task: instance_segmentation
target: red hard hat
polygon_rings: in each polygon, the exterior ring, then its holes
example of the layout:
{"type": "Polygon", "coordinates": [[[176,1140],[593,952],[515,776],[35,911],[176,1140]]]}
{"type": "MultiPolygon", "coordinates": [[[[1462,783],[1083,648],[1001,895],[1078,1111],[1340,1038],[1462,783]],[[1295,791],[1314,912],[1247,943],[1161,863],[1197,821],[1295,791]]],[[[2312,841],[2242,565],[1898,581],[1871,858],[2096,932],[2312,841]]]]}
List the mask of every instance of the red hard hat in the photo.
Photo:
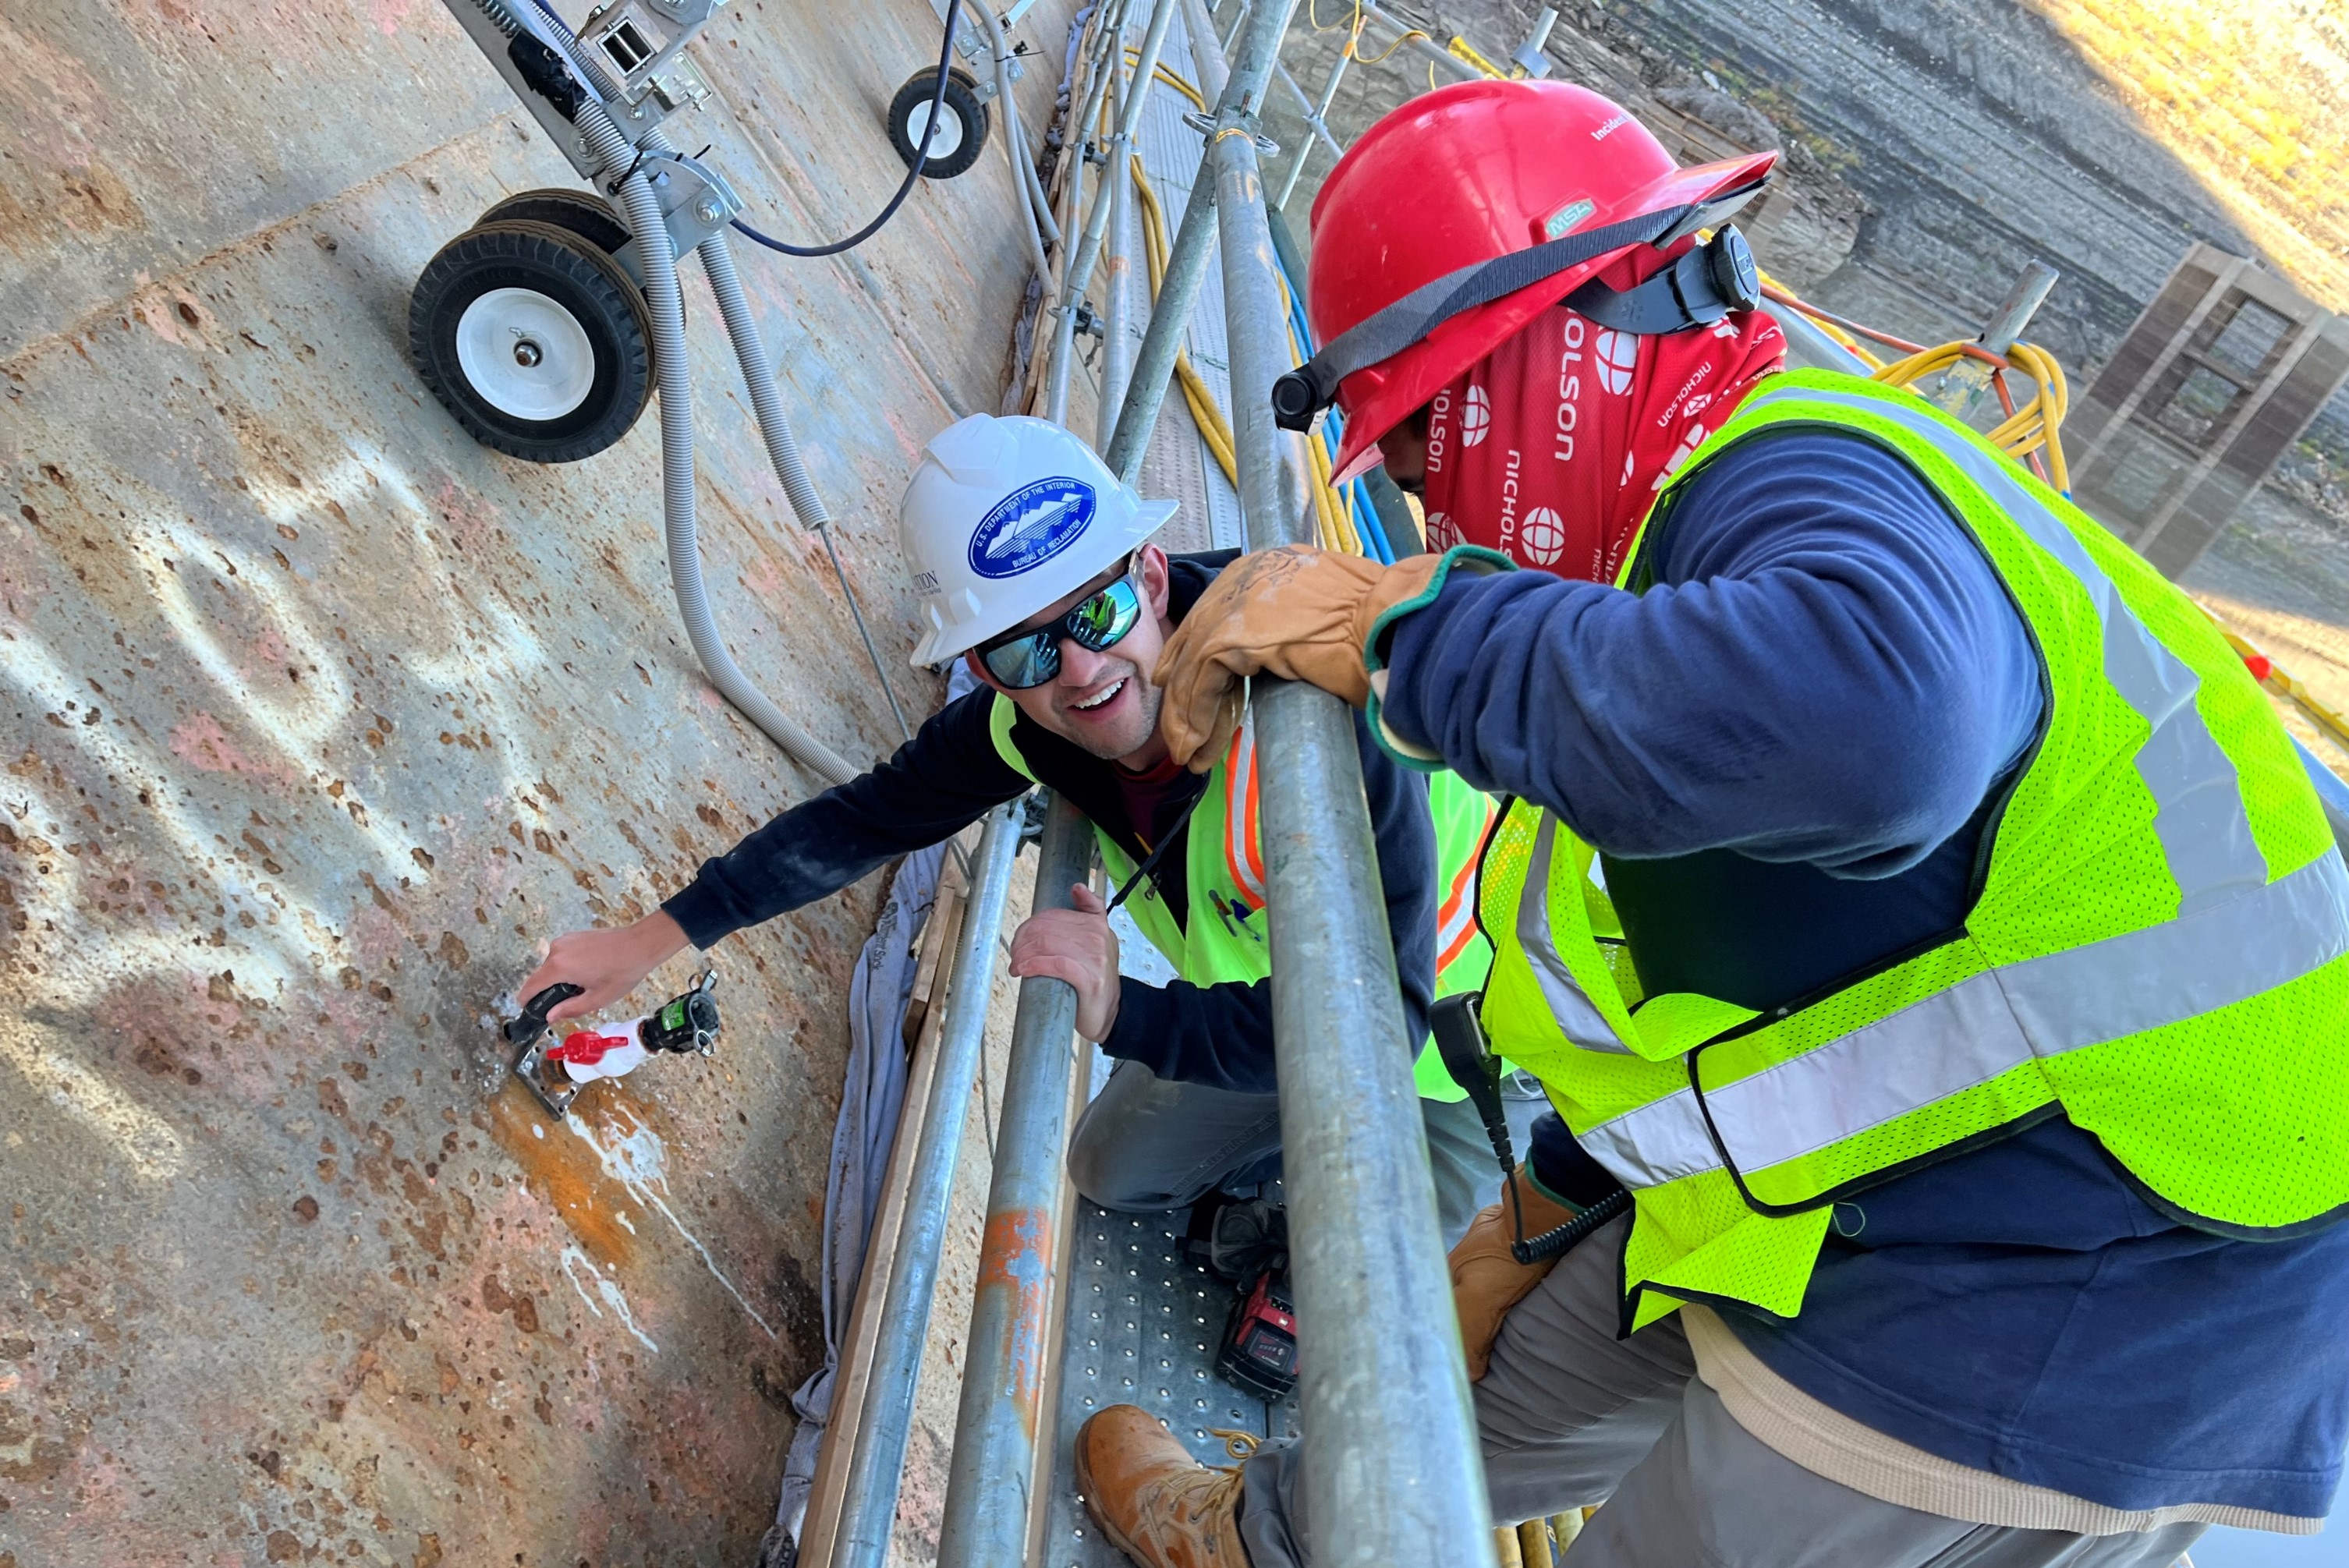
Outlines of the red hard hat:
{"type": "MultiPolygon", "coordinates": [[[[1576,85],[1544,80],[1483,80],[1452,85],[1413,99],[1375,122],[1337,162],[1312,207],[1307,304],[1316,340],[1325,345],[1386,306],[1454,271],[1577,232],[1707,199],[1759,181],[1777,160],[1775,150],[1682,169],[1648,129],[1613,101],[1576,85]]],[[[1376,461],[1375,442],[1520,328],[1625,253],[1599,256],[1444,321],[1421,341],[1339,383],[1336,401],[1347,422],[1334,470],[1341,482],[1376,461]]]]}

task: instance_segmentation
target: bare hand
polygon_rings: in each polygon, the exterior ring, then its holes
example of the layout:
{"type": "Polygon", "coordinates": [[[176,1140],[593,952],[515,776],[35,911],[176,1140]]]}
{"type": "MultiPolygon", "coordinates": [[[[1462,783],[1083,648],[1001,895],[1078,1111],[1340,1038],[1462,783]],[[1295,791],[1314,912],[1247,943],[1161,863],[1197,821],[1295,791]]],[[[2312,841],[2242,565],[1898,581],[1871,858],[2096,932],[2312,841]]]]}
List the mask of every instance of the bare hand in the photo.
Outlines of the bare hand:
{"type": "Polygon", "coordinates": [[[1048,976],[1067,982],[1077,992],[1076,1031],[1096,1044],[1105,1038],[1115,1022],[1121,998],[1118,938],[1107,920],[1108,904],[1088,886],[1080,882],[1071,889],[1074,908],[1041,912],[1026,919],[1012,937],[1009,972],[1015,977],[1048,976]]]}
{"type": "Polygon", "coordinates": [[[657,911],[629,925],[616,929],[589,929],[555,937],[546,957],[523,984],[519,995],[524,1002],[548,986],[563,981],[584,987],[583,993],[550,1009],[549,1019],[561,1019],[600,1012],[627,995],[656,968],[688,946],[688,939],[676,921],[664,911],[657,911]]]}

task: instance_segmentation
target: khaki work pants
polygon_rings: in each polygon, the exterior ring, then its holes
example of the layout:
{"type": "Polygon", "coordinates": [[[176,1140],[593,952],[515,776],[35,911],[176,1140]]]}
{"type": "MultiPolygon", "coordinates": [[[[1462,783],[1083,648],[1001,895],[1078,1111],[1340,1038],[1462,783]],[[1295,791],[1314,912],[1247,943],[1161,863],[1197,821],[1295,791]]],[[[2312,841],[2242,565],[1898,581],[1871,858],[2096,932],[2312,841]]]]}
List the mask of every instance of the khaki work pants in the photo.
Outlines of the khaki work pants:
{"type": "MultiPolygon", "coordinates": [[[[2185,1523],[2142,1533],[2102,1536],[1971,1524],[1880,1501],[1802,1469],[1745,1433],[1696,1375],[1693,1356],[1676,1316],[1618,1341],[1615,1288],[1624,1221],[1616,1222],[1571,1252],[1506,1320],[1475,1399],[1494,1522],[1509,1523],[1605,1501],[1565,1556],[1563,1568],[2170,1568],[2206,1528],[2185,1523]]],[[[1240,1526],[1253,1568],[1307,1568],[1313,1556],[1295,1444],[1264,1449],[1247,1461],[1240,1526]]]]}

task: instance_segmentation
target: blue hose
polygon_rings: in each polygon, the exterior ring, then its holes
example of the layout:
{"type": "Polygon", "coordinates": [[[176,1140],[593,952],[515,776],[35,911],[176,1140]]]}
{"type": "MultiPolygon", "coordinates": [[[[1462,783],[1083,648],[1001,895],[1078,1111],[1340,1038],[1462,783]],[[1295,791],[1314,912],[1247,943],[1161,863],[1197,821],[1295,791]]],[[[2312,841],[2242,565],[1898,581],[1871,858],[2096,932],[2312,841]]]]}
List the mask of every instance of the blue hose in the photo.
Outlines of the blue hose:
{"type": "MultiPolygon", "coordinates": [[[[1391,565],[1395,558],[1374,508],[1359,479],[1339,488],[1338,495],[1368,557],[1391,565]]],[[[1295,278],[1288,276],[1284,263],[1283,273],[1288,284],[1287,293],[1292,332],[1309,357],[1317,350],[1303,303],[1303,292],[1295,278]]],[[[1333,465],[1342,439],[1343,418],[1332,407],[1322,423],[1318,436],[1333,465]]]]}

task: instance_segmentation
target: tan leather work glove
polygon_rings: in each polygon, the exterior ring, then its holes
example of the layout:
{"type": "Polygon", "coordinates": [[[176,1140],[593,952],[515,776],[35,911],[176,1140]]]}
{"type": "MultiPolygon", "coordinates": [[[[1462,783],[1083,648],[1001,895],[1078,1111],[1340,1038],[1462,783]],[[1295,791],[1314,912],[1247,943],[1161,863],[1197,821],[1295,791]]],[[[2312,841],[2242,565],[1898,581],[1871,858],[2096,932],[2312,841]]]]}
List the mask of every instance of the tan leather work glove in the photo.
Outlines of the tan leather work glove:
{"type": "MultiPolygon", "coordinates": [[[[1448,1256],[1454,1302],[1472,1384],[1481,1379],[1487,1370],[1492,1347],[1506,1315],[1550,1272],[1556,1259],[1521,1265],[1511,1256],[1510,1246],[1516,1235],[1509,1188],[1505,1186],[1502,1202],[1481,1212],[1448,1256]]],[[[1549,1199],[1520,1170],[1510,1180],[1523,1203],[1524,1235],[1528,1241],[1568,1222],[1578,1211],[1549,1199]]]]}
{"type": "Polygon", "coordinates": [[[1374,624],[1384,610],[1426,593],[1445,557],[1423,554],[1392,565],[1299,544],[1247,555],[1222,572],[1191,609],[1166,645],[1153,676],[1165,692],[1160,727],[1174,758],[1205,773],[1222,757],[1241,717],[1241,678],[1261,673],[1307,682],[1361,707],[1371,693],[1363,651],[1374,624]]]}

